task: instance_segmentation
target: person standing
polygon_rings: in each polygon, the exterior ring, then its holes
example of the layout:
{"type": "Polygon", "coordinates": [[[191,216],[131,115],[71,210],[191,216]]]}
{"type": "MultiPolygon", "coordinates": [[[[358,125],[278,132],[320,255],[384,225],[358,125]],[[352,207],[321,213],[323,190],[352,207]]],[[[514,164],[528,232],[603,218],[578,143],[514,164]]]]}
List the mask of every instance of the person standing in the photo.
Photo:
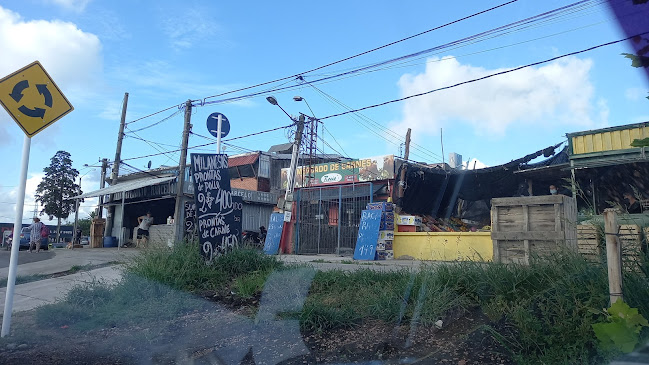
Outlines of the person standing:
{"type": "Polygon", "coordinates": [[[623,193],[623,197],[627,202],[628,200],[628,204],[626,209],[629,214],[637,214],[642,213],[642,209],[639,202],[636,198],[633,193],[629,192],[623,193]]]}
{"type": "Polygon", "coordinates": [[[35,222],[28,227],[30,232],[29,252],[31,253],[33,250],[33,246],[34,244],[37,254],[40,250],[42,236],[41,235],[43,224],[38,217],[34,217],[32,222],[35,222]]]}
{"type": "Polygon", "coordinates": [[[137,243],[136,247],[139,247],[141,240],[145,241],[143,244],[145,248],[149,237],[149,229],[152,224],[154,220],[149,211],[145,216],[138,217],[137,239],[137,243]]]}

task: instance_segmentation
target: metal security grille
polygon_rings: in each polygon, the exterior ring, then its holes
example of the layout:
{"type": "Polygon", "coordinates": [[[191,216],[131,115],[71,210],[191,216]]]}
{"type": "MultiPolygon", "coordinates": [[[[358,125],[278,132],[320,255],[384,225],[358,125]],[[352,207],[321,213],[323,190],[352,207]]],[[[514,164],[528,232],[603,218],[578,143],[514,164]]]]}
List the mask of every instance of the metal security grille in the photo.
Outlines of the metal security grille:
{"type": "Polygon", "coordinates": [[[298,205],[296,223],[297,227],[296,244],[298,254],[337,254],[352,255],[355,247],[361,213],[365,206],[372,201],[375,186],[372,182],[331,187],[322,187],[304,188],[299,190],[296,201],[298,205]]]}

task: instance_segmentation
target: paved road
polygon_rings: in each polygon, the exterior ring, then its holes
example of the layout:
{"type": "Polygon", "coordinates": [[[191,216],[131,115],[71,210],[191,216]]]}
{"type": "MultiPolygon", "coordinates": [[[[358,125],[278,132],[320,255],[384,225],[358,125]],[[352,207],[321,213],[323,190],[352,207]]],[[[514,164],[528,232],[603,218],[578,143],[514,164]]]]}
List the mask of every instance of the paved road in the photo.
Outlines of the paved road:
{"type": "MultiPolygon", "coordinates": [[[[37,254],[35,253],[30,253],[27,251],[20,251],[18,257],[18,265],[40,261],[49,259],[54,258],[55,254],[52,249],[47,251],[42,251],[37,254]]],[[[6,268],[9,266],[10,258],[10,251],[0,249],[0,268],[6,268]]]]}
{"type": "MultiPolygon", "coordinates": [[[[69,270],[73,266],[97,265],[115,261],[122,262],[127,262],[140,252],[135,249],[97,248],[84,248],[71,250],[55,248],[46,252],[32,253],[25,251],[19,252],[19,264],[17,274],[19,276],[25,276],[37,274],[41,274],[45,275],[57,273],[69,270]]],[[[8,274],[9,251],[2,251],[0,254],[0,278],[6,278],[8,274]]]]}

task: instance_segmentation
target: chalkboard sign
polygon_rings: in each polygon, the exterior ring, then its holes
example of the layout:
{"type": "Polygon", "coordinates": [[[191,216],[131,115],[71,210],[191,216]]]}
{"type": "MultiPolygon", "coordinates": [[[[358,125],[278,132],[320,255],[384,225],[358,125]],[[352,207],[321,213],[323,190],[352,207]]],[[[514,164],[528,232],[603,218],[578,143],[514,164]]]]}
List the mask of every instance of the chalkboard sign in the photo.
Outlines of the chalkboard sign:
{"type": "Polygon", "coordinates": [[[193,241],[196,236],[196,206],[195,202],[188,202],[188,201],[184,203],[184,232],[185,238],[189,241],[193,241]]]}
{"type": "Polygon", "coordinates": [[[264,246],[264,253],[269,255],[273,255],[278,253],[281,237],[282,236],[284,213],[271,213],[270,220],[267,229],[267,233],[264,246]]]}
{"type": "Polygon", "coordinates": [[[382,211],[380,210],[363,210],[360,223],[355,250],[353,258],[356,260],[374,260],[376,251],[377,243],[379,235],[379,229],[381,221],[382,211]]]}
{"type": "Polygon", "coordinates": [[[228,157],[224,154],[191,154],[191,171],[193,180],[196,210],[196,221],[202,255],[210,261],[216,256],[222,255],[238,245],[237,234],[231,229],[236,228],[233,200],[230,188],[230,181],[228,169],[228,157]]]}
{"type": "Polygon", "coordinates": [[[243,216],[243,198],[240,196],[232,196],[233,204],[234,224],[230,227],[232,232],[237,235],[237,242],[242,242],[242,226],[243,220],[242,222],[243,216]]]}

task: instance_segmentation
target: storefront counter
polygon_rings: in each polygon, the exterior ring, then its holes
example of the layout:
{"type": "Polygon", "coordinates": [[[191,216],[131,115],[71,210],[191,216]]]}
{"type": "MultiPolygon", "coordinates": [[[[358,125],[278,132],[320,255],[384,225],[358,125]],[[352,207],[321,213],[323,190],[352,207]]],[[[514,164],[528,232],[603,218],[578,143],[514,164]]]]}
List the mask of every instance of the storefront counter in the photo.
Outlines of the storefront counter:
{"type": "Polygon", "coordinates": [[[408,259],[438,261],[493,261],[493,246],[491,236],[491,232],[395,232],[393,244],[394,256],[395,259],[408,259]]]}

